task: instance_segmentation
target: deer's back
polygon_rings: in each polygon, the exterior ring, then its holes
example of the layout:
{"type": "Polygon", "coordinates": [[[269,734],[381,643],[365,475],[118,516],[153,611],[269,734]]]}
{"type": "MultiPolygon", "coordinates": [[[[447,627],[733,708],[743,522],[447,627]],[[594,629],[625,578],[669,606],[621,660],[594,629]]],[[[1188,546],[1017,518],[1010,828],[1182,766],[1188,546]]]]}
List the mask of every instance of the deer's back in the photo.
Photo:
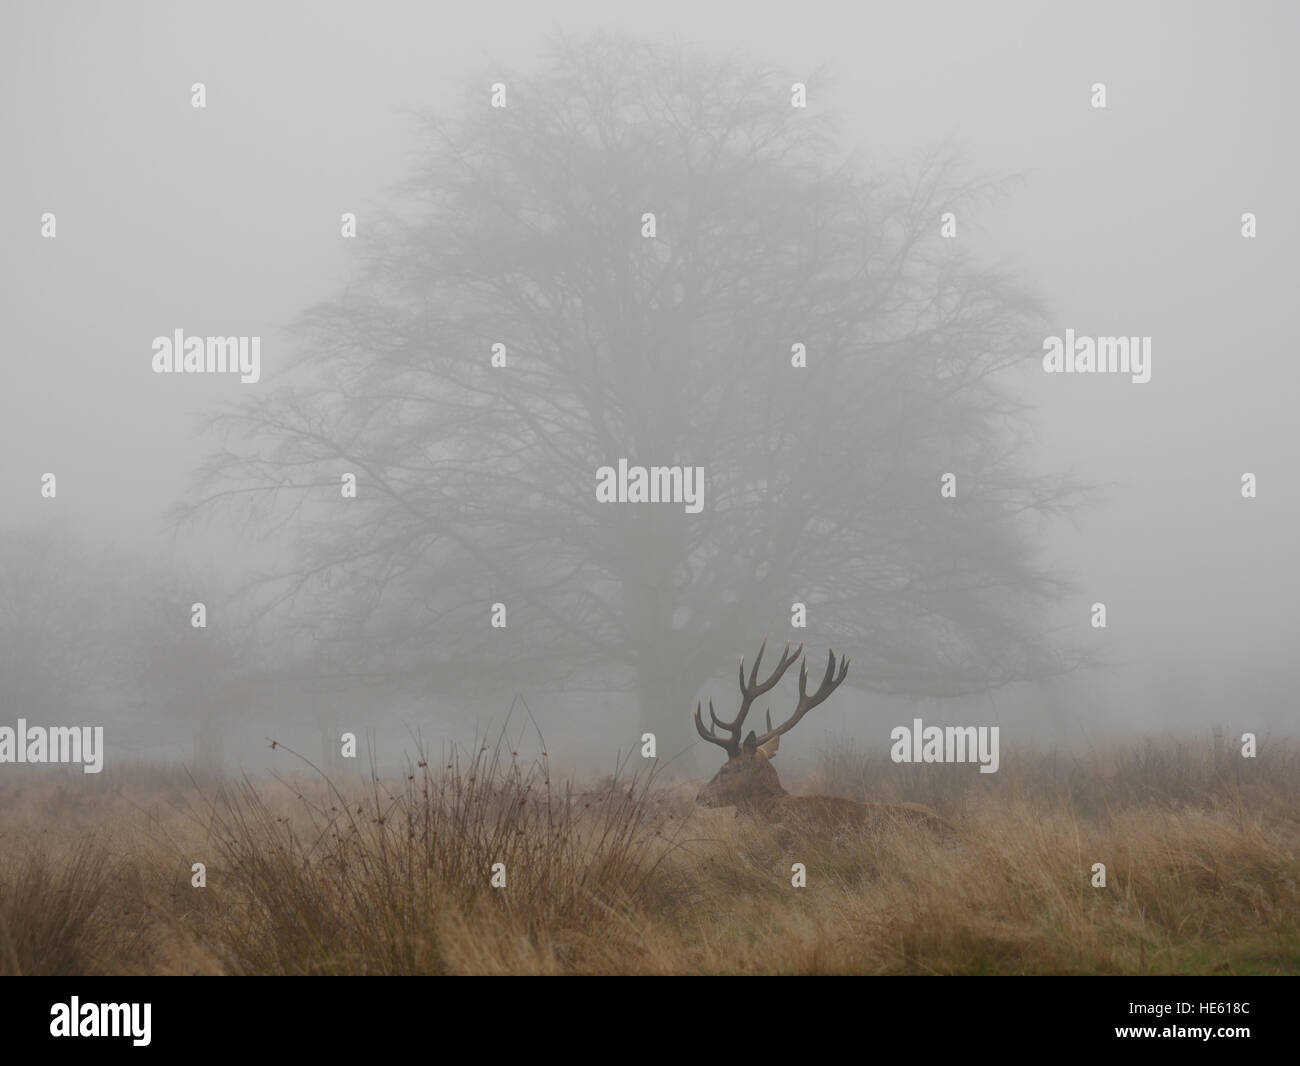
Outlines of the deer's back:
{"type": "Polygon", "coordinates": [[[796,824],[812,828],[876,827],[893,823],[920,824],[932,829],[947,829],[949,824],[935,811],[926,805],[911,802],[893,803],[858,802],[839,797],[822,795],[801,796],[785,795],[774,800],[768,809],[768,815],[774,821],[789,825],[796,824]]]}

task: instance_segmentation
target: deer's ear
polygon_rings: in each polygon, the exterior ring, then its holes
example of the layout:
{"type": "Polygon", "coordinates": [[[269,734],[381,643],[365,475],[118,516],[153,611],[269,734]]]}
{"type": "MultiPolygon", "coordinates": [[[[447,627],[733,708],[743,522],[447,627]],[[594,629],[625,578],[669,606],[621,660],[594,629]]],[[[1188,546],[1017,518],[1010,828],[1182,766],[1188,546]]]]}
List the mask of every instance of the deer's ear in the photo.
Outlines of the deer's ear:
{"type": "Polygon", "coordinates": [[[757,748],[757,739],[755,731],[751,730],[745,738],[742,744],[742,752],[746,755],[753,756],[757,748]]]}
{"type": "Polygon", "coordinates": [[[779,735],[774,737],[764,745],[760,746],[758,750],[762,752],[766,757],[770,759],[775,755],[779,748],[779,735]]]}

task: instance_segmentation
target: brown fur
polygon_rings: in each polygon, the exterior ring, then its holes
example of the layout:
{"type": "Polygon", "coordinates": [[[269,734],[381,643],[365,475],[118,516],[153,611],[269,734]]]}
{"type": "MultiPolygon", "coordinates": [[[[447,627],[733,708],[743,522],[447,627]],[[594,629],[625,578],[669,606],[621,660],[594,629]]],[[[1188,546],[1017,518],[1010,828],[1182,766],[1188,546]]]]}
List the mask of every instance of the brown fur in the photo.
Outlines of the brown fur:
{"type": "Polygon", "coordinates": [[[949,824],[933,809],[917,803],[864,803],[833,796],[793,796],[783,789],[766,753],[746,747],[738,756],[731,757],[699,794],[696,802],[705,807],[735,806],[740,812],[765,821],[809,829],[834,830],[857,827],[875,827],[897,822],[920,824],[931,829],[950,829],[949,824]]]}
{"type": "Polygon", "coordinates": [[[849,663],[845,657],[837,663],[833,652],[829,652],[825,673],[816,691],[809,695],[806,658],[801,665],[798,679],[799,699],[793,714],[780,727],[773,727],[769,709],[766,730],[760,739],[752,729],[741,742],[744,721],[755,699],[772,689],[803,652],[802,644],[792,655],[788,641],[779,661],[767,680],[759,682],[758,673],[766,644],[764,640],[747,679],[742,657],[738,679],[743,699],[735,721],[720,721],[709,701],[710,726],[706,727],[702,717],[702,703],[697,705],[693,721],[701,738],[726,749],[728,760],[697,797],[697,804],[708,807],[734,806],[739,811],[770,822],[788,825],[796,823],[805,830],[821,831],[906,821],[937,829],[951,828],[934,810],[916,803],[861,803],[833,796],[789,796],[769,761],[779,748],[780,736],[796,725],[808,711],[822,703],[846,678],[849,663]],[[720,737],[718,729],[731,735],[720,737]]]}

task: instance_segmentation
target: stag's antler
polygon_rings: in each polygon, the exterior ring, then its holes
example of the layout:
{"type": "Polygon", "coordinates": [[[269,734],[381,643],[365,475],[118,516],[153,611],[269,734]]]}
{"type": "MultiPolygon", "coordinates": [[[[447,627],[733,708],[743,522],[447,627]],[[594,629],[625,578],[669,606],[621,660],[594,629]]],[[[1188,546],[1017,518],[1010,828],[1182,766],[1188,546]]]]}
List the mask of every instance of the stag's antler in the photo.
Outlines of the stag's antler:
{"type": "Polygon", "coordinates": [[[694,717],[697,730],[702,738],[724,748],[731,757],[740,754],[743,725],[754,700],[776,686],[790,666],[798,659],[802,652],[802,644],[791,653],[788,641],[775,669],[768,679],[760,683],[757,679],[758,671],[766,646],[765,639],[754,662],[747,683],[745,675],[743,656],[740,662],[739,683],[742,694],[742,703],[736,718],[730,722],[721,721],[716,715],[710,698],[709,711],[712,726],[706,731],[701,716],[702,703],[698,704],[694,717]],[[715,731],[719,727],[730,733],[731,737],[719,737],[715,731]]]}
{"type": "Polygon", "coordinates": [[[770,742],[774,742],[769,752],[775,752],[779,737],[794,727],[808,711],[822,702],[843,682],[847,674],[849,660],[842,656],[837,669],[834,651],[829,651],[828,656],[828,663],[823,679],[816,692],[810,696],[805,692],[808,674],[806,660],[802,663],[799,678],[799,701],[793,714],[787,721],[778,727],[773,729],[769,711],[766,718],[768,730],[757,739],[757,745],[762,747],[770,742]]]}
{"type": "MultiPolygon", "coordinates": [[[[766,644],[765,639],[754,662],[747,682],[745,675],[743,656],[740,663],[739,683],[742,694],[742,703],[736,718],[730,722],[721,721],[716,715],[711,698],[709,702],[710,727],[706,730],[702,718],[702,702],[697,703],[694,719],[698,733],[705,740],[724,748],[731,757],[739,756],[741,751],[741,735],[746,717],[755,699],[775,687],[789,668],[803,653],[802,643],[792,654],[788,642],[775,669],[766,681],[758,682],[758,671],[766,644]],[[716,733],[719,728],[727,731],[731,735],[723,738],[716,733]]],[[[770,710],[767,714],[768,731],[757,743],[763,743],[778,736],[794,726],[807,711],[828,697],[846,676],[848,661],[842,660],[838,676],[831,680],[834,669],[834,656],[831,652],[831,663],[821,686],[811,698],[805,694],[807,670],[805,658],[800,670],[800,701],[793,716],[775,731],[771,725],[770,710]]]]}

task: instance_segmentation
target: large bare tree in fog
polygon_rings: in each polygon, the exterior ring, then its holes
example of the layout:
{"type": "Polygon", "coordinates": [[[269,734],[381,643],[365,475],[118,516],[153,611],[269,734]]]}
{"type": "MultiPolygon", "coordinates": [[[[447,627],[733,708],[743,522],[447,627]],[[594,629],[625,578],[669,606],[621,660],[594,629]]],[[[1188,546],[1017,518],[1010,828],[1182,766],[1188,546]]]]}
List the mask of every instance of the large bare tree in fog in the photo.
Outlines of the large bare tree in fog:
{"type": "Polygon", "coordinates": [[[278,599],[340,674],[492,696],[499,682],[633,688],[665,755],[694,739],[689,714],[700,686],[765,635],[805,635],[790,628],[792,602],[808,605],[807,639],[851,655],[856,686],[887,694],[958,694],[1054,671],[1062,661],[1034,621],[1058,584],[1035,564],[1031,522],[1075,501],[1073,485],[1029,470],[1023,406],[1000,372],[1040,352],[1039,305],[1008,276],[972,262],[939,232],[942,212],[967,210],[983,191],[942,162],[891,180],[842,150],[831,118],[791,104],[791,77],[762,66],[700,58],[685,50],[607,37],[553,44],[548,66],[535,76],[506,77],[507,107],[491,108],[485,81],[450,123],[427,117],[428,150],[384,219],[361,218],[357,280],[301,318],[301,354],[284,382],[219,418],[228,444],[206,467],[200,511],[244,497],[263,518],[292,520],[298,553],[279,575],[278,599]],[[704,511],[688,515],[680,505],[603,505],[595,499],[596,469],[625,457],[631,464],[704,466],[704,511]],[[508,628],[489,628],[490,604],[507,604],[508,628]],[[340,497],[344,473],[358,476],[356,499],[340,497]],[[941,477],[955,474],[957,497],[941,498],[941,477]],[[656,236],[642,236],[646,212],[655,214],[656,236]],[[493,345],[504,345],[505,367],[491,365],[493,345]]]}

